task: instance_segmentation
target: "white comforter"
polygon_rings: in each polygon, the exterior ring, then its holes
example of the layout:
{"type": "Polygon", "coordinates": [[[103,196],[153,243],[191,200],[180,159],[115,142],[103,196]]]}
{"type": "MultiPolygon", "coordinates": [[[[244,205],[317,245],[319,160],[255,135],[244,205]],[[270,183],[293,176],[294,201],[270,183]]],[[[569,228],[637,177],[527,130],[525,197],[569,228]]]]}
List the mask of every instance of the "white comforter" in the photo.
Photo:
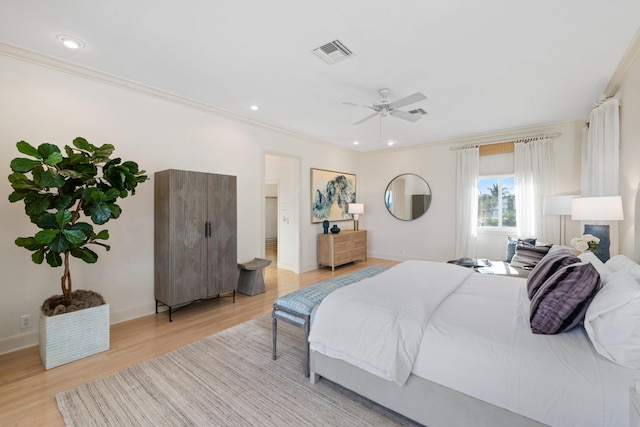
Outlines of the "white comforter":
{"type": "Polygon", "coordinates": [[[423,332],[434,310],[474,271],[444,263],[430,263],[428,276],[424,269],[424,261],[407,261],[381,274],[334,291],[325,298],[316,312],[309,339],[312,349],[320,349],[326,355],[345,360],[373,374],[395,382],[400,386],[405,383],[410,374],[421,343],[423,332]],[[428,297],[419,297],[427,285],[430,291],[428,297]]]}
{"type": "Polygon", "coordinates": [[[532,334],[529,325],[529,304],[524,280],[475,273],[468,269],[448,264],[425,261],[407,261],[377,276],[335,291],[324,300],[316,312],[309,339],[312,350],[346,361],[373,374],[402,385],[411,373],[552,426],[628,426],[629,403],[628,390],[640,376],[640,371],[620,367],[601,357],[593,349],[582,327],[578,327],[566,333],[550,336],[532,334]]]}

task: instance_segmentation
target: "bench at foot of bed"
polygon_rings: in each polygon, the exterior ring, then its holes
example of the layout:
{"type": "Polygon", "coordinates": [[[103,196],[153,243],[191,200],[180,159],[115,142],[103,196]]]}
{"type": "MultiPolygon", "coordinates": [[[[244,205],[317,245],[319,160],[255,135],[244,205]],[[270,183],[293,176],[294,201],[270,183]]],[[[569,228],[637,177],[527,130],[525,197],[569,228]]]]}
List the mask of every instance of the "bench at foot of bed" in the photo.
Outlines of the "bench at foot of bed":
{"type": "Polygon", "coordinates": [[[281,297],[274,301],[272,315],[272,326],[273,348],[272,359],[276,360],[277,332],[277,321],[281,320],[299,327],[303,329],[305,342],[305,359],[304,372],[306,377],[309,377],[309,345],[308,340],[311,324],[312,314],[314,310],[328,294],[342,287],[376,275],[390,268],[386,266],[372,266],[347,275],[331,279],[303,288],[281,297]]]}

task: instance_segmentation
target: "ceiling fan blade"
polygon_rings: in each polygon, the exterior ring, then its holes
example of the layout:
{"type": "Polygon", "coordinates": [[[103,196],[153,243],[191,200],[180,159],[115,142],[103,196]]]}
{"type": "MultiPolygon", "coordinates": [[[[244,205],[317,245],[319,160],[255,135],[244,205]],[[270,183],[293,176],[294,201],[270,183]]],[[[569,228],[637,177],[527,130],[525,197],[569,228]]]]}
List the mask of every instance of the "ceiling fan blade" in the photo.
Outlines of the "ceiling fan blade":
{"type": "Polygon", "coordinates": [[[417,92],[413,94],[395,101],[396,102],[392,102],[392,105],[396,108],[400,108],[413,103],[421,101],[427,99],[427,97],[423,94],[419,92],[417,92]]]}
{"type": "Polygon", "coordinates": [[[363,105],[355,103],[349,102],[342,102],[343,105],[346,105],[351,106],[368,108],[373,110],[377,111],[379,110],[374,107],[369,105],[363,105]]]}
{"type": "Polygon", "coordinates": [[[415,123],[417,121],[421,118],[421,115],[417,114],[412,114],[408,112],[404,111],[396,110],[392,110],[389,114],[394,117],[408,121],[415,123]]]}
{"type": "Polygon", "coordinates": [[[374,117],[380,113],[377,112],[372,114],[371,114],[360,120],[352,124],[354,125],[358,125],[374,117]]]}

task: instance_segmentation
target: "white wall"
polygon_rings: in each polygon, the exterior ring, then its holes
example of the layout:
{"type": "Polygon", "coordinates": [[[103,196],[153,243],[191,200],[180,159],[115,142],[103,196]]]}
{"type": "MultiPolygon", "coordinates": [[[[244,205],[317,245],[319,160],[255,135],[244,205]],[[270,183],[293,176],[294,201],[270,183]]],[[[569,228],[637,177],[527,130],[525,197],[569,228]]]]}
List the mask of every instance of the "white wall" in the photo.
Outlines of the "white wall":
{"type": "Polygon", "coordinates": [[[620,101],[620,193],[623,201],[624,221],[619,223],[619,246],[620,252],[635,260],[640,262],[640,226],[636,210],[636,193],[640,184],[640,56],[639,54],[627,72],[626,77],[617,95],[620,101]]]}
{"type": "MultiPolygon", "coordinates": [[[[356,152],[340,149],[302,137],[214,114],[207,111],[79,76],[72,73],[0,55],[0,164],[5,165],[5,178],[10,172],[9,161],[20,155],[15,146],[16,141],[25,140],[35,145],[45,142],[61,145],[70,144],[74,137],[83,136],[94,144],[110,143],[116,146],[116,155],[139,163],[152,177],[155,171],[171,168],[236,175],[238,179],[238,260],[250,259],[264,252],[264,151],[283,153],[300,159],[297,174],[305,183],[311,166],[334,170],[357,171],[356,152]]],[[[89,265],[74,259],[71,266],[74,289],[90,288],[103,294],[110,304],[114,323],[154,312],[153,279],[153,179],[138,188],[137,196],[122,201],[123,216],[105,226],[110,232],[111,252],[98,251],[100,258],[97,264],[89,265]]],[[[2,274],[2,297],[0,301],[0,353],[36,343],[39,307],[45,298],[60,292],[59,285],[61,270],[31,263],[29,252],[12,244],[16,237],[33,235],[36,229],[28,220],[20,203],[10,204],[6,198],[12,190],[6,178],[0,184],[5,202],[0,204],[2,255],[0,259],[2,274]],[[20,331],[19,316],[31,313],[34,327],[20,331]]],[[[309,186],[296,184],[292,211],[303,243],[299,249],[300,264],[315,267],[315,235],[319,230],[309,222],[309,186]]]]}
{"type": "MultiPolygon", "coordinates": [[[[361,156],[358,181],[366,183],[366,187],[358,193],[358,201],[365,204],[365,213],[360,220],[360,228],[368,230],[370,256],[402,260],[412,258],[446,261],[454,258],[454,246],[455,226],[454,222],[455,200],[456,154],[450,148],[461,144],[499,141],[543,133],[550,134],[560,132],[560,136],[554,140],[554,150],[556,182],[555,194],[580,194],[580,150],[582,122],[570,122],[549,126],[544,126],[511,132],[504,132],[434,145],[375,152],[361,156]],[[387,185],[394,177],[403,173],[414,173],[422,177],[429,183],[432,193],[432,201],[428,213],[413,221],[400,221],[389,215],[384,205],[383,195],[387,185]]],[[[485,232],[478,235],[477,258],[504,259],[507,233],[485,232]]],[[[580,231],[580,224],[569,220],[567,236],[576,236],[580,231]]]]}

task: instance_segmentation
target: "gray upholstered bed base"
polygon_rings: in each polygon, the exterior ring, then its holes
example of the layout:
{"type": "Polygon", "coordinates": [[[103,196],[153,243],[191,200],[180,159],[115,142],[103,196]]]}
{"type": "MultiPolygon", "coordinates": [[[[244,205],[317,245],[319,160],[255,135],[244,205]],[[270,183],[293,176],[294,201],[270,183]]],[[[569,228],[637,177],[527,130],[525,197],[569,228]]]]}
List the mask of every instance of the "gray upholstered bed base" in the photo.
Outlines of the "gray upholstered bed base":
{"type": "Polygon", "coordinates": [[[443,386],[412,375],[404,386],[398,387],[395,383],[381,379],[341,360],[331,358],[311,350],[311,368],[310,377],[313,384],[323,377],[357,393],[379,404],[426,426],[433,427],[477,426],[496,427],[540,427],[546,425],[443,386]]]}

